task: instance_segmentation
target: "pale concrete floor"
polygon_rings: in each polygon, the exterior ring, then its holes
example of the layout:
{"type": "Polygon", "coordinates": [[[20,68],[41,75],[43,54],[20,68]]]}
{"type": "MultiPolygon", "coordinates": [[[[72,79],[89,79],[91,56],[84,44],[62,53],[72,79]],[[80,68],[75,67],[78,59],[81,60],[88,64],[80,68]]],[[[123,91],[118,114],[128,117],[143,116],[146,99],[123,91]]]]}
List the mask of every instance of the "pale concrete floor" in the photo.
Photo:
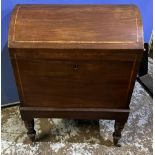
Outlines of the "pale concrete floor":
{"type": "MultiPolygon", "coordinates": [[[[131,111],[128,121],[122,133],[122,137],[120,141],[122,147],[118,148],[113,145],[112,141],[112,137],[114,121],[105,120],[93,121],[80,121],[75,120],[55,119],[35,119],[35,127],[37,134],[37,141],[35,144],[31,144],[27,137],[25,127],[20,117],[19,110],[18,106],[2,109],[2,137],[1,143],[2,155],[149,155],[153,154],[152,151],[152,136],[153,130],[152,123],[152,99],[147,93],[141,86],[138,82],[136,82],[130,105],[131,111]]],[[[149,72],[152,76],[152,59],[149,59],[149,72]]]]}

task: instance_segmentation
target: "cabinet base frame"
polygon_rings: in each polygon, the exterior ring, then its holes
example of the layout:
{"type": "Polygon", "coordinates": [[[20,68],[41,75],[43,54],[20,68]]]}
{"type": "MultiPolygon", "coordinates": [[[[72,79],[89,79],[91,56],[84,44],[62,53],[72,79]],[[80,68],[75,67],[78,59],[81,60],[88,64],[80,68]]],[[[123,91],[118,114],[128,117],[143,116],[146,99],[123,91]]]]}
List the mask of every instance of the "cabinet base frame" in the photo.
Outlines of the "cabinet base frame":
{"type": "Polygon", "coordinates": [[[21,116],[23,120],[28,131],[27,133],[30,139],[33,141],[35,140],[35,133],[36,133],[34,129],[34,118],[59,118],[78,119],[90,119],[88,120],[104,119],[115,120],[115,123],[113,137],[114,145],[119,146],[118,141],[119,141],[121,137],[121,133],[124,127],[124,126],[128,119],[128,117],[130,110],[128,109],[113,109],[95,108],[57,108],[39,107],[20,107],[20,110],[21,116]]]}

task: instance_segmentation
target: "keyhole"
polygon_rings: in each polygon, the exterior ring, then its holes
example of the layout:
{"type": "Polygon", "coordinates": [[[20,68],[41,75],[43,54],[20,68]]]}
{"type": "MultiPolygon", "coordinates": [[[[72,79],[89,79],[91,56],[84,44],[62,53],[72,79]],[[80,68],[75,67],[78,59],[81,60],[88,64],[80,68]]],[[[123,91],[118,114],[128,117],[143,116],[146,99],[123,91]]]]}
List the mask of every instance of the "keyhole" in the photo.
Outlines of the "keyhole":
{"type": "Polygon", "coordinates": [[[80,65],[76,64],[74,66],[73,64],[73,69],[76,70],[78,70],[79,66],[80,65]]]}

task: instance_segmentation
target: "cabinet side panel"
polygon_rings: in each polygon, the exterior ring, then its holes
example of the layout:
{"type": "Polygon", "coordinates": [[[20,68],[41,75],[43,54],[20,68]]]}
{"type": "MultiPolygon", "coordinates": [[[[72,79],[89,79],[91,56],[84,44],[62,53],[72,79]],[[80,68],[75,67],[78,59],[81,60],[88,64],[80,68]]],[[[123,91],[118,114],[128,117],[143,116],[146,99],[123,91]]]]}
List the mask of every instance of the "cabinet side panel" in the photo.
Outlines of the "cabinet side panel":
{"type": "Polygon", "coordinates": [[[17,61],[16,54],[16,49],[9,49],[9,53],[12,66],[15,78],[16,83],[19,96],[20,101],[20,105],[23,106],[24,104],[24,94],[23,90],[22,81],[20,75],[20,73],[17,61]]]}

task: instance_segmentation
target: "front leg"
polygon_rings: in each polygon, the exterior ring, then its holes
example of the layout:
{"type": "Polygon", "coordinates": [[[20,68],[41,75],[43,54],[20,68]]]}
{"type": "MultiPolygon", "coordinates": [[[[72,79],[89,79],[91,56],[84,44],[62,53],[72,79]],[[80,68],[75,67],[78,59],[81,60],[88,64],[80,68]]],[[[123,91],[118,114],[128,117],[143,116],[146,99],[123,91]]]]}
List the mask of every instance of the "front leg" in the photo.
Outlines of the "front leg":
{"type": "Polygon", "coordinates": [[[118,142],[121,138],[121,133],[123,129],[126,122],[127,122],[126,118],[125,120],[120,120],[122,121],[115,120],[114,131],[113,135],[113,139],[114,145],[118,146],[119,147],[122,145],[118,144],[118,142]]]}
{"type": "Polygon", "coordinates": [[[36,132],[34,129],[34,119],[30,120],[24,120],[25,125],[28,131],[27,134],[31,141],[34,141],[35,140],[35,136],[36,132]]]}

